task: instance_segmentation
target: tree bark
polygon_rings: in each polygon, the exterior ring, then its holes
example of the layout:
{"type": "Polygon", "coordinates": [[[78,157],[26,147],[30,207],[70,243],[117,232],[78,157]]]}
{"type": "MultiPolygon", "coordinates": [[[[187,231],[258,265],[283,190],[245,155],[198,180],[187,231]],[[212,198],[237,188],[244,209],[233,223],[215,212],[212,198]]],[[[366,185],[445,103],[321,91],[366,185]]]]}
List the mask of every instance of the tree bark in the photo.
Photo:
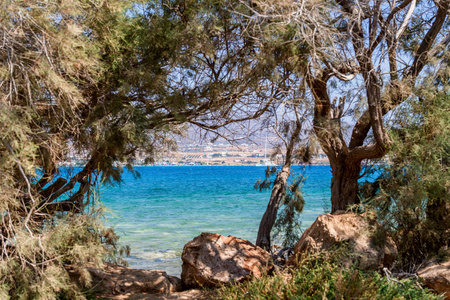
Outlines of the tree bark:
{"type": "Polygon", "coordinates": [[[332,169],[331,190],[331,205],[332,203],[331,212],[333,213],[340,210],[346,210],[349,206],[361,203],[357,193],[358,189],[358,181],[361,169],[361,162],[353,162],[344,158],[330,165],[332,169]]]}

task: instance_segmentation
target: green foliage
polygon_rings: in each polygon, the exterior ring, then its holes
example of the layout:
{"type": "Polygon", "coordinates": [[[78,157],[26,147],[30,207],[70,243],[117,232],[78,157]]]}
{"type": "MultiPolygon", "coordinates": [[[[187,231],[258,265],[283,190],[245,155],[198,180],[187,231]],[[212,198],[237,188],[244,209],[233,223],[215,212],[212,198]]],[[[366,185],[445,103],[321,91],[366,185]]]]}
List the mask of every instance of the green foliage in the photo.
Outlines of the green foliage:
{"type": "MultiPolygon", "coordinates": [[[[362,187],[361,194],[365,201],[376,209],[379,221],[390,233],[396,242],[399,252],[399,263],[405,267],[417,265],[423,261],[443,252],[449,247],[450,235],[450,169],[450,105],[449,96],[444,93],[436,93],[414,102],[410,102],[398,121],[402,123],[402,129],[392,129],[394,143],[390,158],[392,162],[378,170],[381,174],[374,183],[365,183],[362,187]]],[[[421,93],[427,92],[422,89],[421,93]]]]}
{"type": "Polygon", "coordinates": [[[271,168],[268,166],[265,171],[265,176],[264,180],[259,179],[256,181],[254,185],[254,189],[256,189],[260,191],[268,190],[268,189],[272,188],[273,184],[273,175],[276,175],[277,171],[277,167],[275,167],[275,166],[271,168]]]}
{"type": "Polygon", "coordinates": [[[149,162],[176,146],[174,137],[183,133],[186,121],[211,131],[234,121],[256,118],[268,109],[268,104],[281,93],[266,82],[288,83],[298,62],[277,66],[294,47],[288,49],[277,43],[270,43],[263,47],[254,45],[254,40],[242,32],[246,27],[244,15],[250,10],[238,0],[194,1],[153,1],[133,3],[119,0],[105,1],[7,0],[0,3],[0,107],[0,213],[2,217],[0,234],[1,258],[10,277],[1,284],[3,293],[10,293],[15,297],[33,298],[37,295],[34,287],[42,285],[43,295],[50,298],[58,293],[72,289],[62,267],[70,263],[86,263],[88,256],[95,260],[103,255],[102,251],[90,252],[104,240],[116,241],[114,234],[100,235],[101,230],[87,221],[80,222],[88,231],[78,230],[83,235],[78,237],[74,220],[90,219],[86,212],[93,202],[93,189],[98,183],[120,182],[124,165],[132,171],[132,161],[141,155],[149,162]],[[61,174],[60,167],[75,157],[81,168],[78,173],[61,174]],[[61,287],[45,282],[52,272],[61,277],[61,287]],[[44,250],[38,256],[41,241],[44,250]]]}
{"type": "Polygon", "coordinates": [[[72,299],[84,299],[79,286],[89,286],[91,282],[90,275],[82,268],[87,262],[97,266],[101,263],[101,259],[107,250],[100,241],[99,220],[95,213],[84,215],[68,215],[55,218],[52,222],[47,224],[40,232],[36,232],[32,235],[25,231],[18,231],[8,247],[16,249],[0,263],[0,295],[7,295],[4,299],[54,299],[59,295],[63,294],[72,299]],[[70,266],[80,270],[79,285],[75,284],[66,269],[70,266]]]}
{"type": "Polygon", "coordinates": [[[265,275],[260,279],[254,279],[243,283],[221,288],[218,293],[217,299],[301,299],[377,299],[381,300],[396,299],[440,299],[440,297],[420,288],[412,280],[401,280],[402,284],[391,282],[377,272],[367,273],[353,267],[345,268],[340,265],[336,255],[323,253],[302,259],[298,267],[287,271],[278,271],[272,276],[265,275]]]}
{"type": "Polygon", "coordinates": [[[273,235],[273,240],[282,240],[282,247],[293,247],[300,238],[302,234],[300,216],[303,211],[305,203],[301,188],[303,183],[306,178],[304,175],[304,168],[302,172],[299,176],[291,175],[293,177],[292,181],[288,186],[287,190],[280,204],[280,209],[278,212],[277,218],[274,224],[272,235],[273,235]]]}
{"type": "MultiPolygon", "coordinates": [[[[186,121],[211,131],[234,121],[256,118],[268,109],[268,102],[281,95],[266,82],[288,83],[292,78],[292,70],[298,63],[277,65],[293,47],[287,49],[276,43],[256,47],[252,38],[242,34],[246,27],[244,15],[250,10],[238,0],[194,1],[153,1],[134,3],[119,0],[105,1],[7,0],[0,3],[0,107],[0,203],[1,225],[0,240],[3,274],[10,274],[0,283],[2,291],[16,298],[37,298],[38,285],[42,290],[42,297],[52,298],[59,293],[68,293],[66,298],[79,297],[79,290],[69,282],[63,267],[69,264],[85,264],[89,258],[96,261],[109,251],[99,250],[103,242],[115,243],[117,238],[113,233],[104,232],[86,211],[94,201],[93,188],[100,183],[120,182],[124,165],[132,171],[132,161],[141,155],[149,162],[176,146],[174,137],[183,133],[186,121]],[[60,166],[71,162],[74,157],[82,168],[78,172],[62,174],[60,166]],[[52,281],[58,277],[62,278],[59,286],[52,281]]],[[[103,258],[116,259],[115,255],[103,258]]],[[[121,251],[111,246],[113,252],[121,251]]]]}
{"type": "Polygon", "coordinates": [[[56,299],[59,295],[71,299],[84,298],[80,287],[90,285],[90,277],[83,267],[89,263],[97,266],[112,251],[104,240],[100,211],[93,208],[91,187],[97,183],[103,166],[106,178],[112,175],[105,161],[112,161],[110,157],[98,158],[76,176],[59,174],[58,167],[67,157],[69,151],[98,153],[98,145],[92,144],[96,137],[87,107],[94,108],[97,104],[89,98],[93,91],[98,92],[98,85],[105,72],[109,71],[108,63],[101,58],[102,49],[115,45],[119,39],[117,23],[123,23],[126,3],[122,1],[101,2],[97,1],[21,1],[10,0],[1,2],[0,19],[1,24],[0,69],[0,125],[2,129],[0,133],[0,226],[0,299],[56,299]],[[79,268],[78,284],[69,274],[69,268],[79,268]]]}

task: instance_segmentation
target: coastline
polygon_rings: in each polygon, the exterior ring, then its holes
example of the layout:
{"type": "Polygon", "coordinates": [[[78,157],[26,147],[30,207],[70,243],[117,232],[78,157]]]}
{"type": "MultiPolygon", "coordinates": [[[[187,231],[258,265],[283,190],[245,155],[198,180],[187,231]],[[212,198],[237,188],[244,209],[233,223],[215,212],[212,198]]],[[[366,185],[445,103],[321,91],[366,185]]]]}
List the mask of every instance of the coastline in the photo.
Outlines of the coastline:
{"type": "MultiPolygon", "coordinates": [[[[204,167],[213,166],[218,167],[222,166],[245,167],[278,167],[282,164],[273,164],[269,165],[257,164],[256,163],[252,164],[198,164],[162,164],[157,163],[153,164],[133,164],[132,167],[204,167]]],[[[291,166],[330,166],[329,162],[313,162],[306,164],[291,164],[291,166]]],[[[85,164],[81,163],[76,163],[68,161],[69,162],[64,162],[59,165],[62,167],[84,167],[85,164]]],[[[126,166],[126,163],[117,163],[117,166],[126,166]]]]}
{"type": "MultiPolygon", "coordinates": [[[[222,143],[214,144],[209,143],[205,145],[194,143],[192,144],[181,144],[177,151],[169,153],[162,153],[158,156],[153,158],[153,162],[149,164],[145,153],[141,151],[137,151],[135,158],[130,162],[134,166],[231,166],[279,166],[285,163],[283,154],[273,154],[275,149],[267,148],[266,143],[231,145],[222,143]]],[[[79,153],[69,152],[68,158],[60,165],[65,166],[84,166],[87,161],[88,153],[79,153]]],[[[329,160],[323,151],[319,150],[311,159],[310,163],[305,165],[329,165],[329,160]]],[[[116,162],[116,166],[124,166],[126,163],[116,162]]],[[[298,166],[303,164],[294,164],[298,166]]]]}

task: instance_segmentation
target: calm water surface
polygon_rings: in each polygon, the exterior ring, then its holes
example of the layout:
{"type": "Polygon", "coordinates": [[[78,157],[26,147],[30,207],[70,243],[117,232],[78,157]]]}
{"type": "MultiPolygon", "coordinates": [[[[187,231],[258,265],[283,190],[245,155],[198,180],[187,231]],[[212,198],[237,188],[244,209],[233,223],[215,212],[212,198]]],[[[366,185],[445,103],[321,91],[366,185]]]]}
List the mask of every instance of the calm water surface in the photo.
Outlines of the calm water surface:
{"type": "MultiPolygon", "coordinates": [[[[102,203],[113,212],[108,215],[107,223],[115,227],[117,233],[121,236],[120,243],[131,247],[131,256],[127,259],[131,267],[136,268],[165,270],[168,274],[180,276],[181,270],[181,253],[184,245],[202,232],[214,232],[224,235],[232,235],[255,242],[259,223],[269,200],[270,192],[259,192],[253,188],[255,181],[264,177],[265,167],[247,166],[198,166],[168,167],[135,167],[141,174],[141,178],[136,179],[129,173],[124,173],[123,182],[120,186],[104,187],[101,191],[102,203]]],[[[309,226],[319,214],[324,213],[324,206],[329,204],[331,172],[330,166],[310,166],[306,168],[307,178],[303,189],[306,203],[301,219],[303,228],[309,226]]],[[[298,166],[294,168],[294,172],[299,170],[298,166]]]]}

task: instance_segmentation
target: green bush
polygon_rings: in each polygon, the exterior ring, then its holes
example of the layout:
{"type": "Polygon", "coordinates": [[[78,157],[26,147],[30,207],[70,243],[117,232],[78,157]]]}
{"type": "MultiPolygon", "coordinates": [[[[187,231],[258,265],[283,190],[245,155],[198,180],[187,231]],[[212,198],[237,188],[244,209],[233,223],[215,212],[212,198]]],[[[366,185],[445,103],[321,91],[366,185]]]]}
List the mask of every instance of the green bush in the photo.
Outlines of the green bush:
{"type": "Polygon", "coordinates": [[[398,120],[409,125],[403,129],[392,130],[391,134],[394,142],[390,156],[390,163],[385,166],[380,166],[376,172],[380,175],[375,182],[366,182],[361,185],[360,195],[365,203],[376,210],[378,221],[389,233],[397,244],[398,252],[398,267],[410,272],[415,272],[417,267],[424,261],[436,257],[444,259],[448,254],[448,248],[450,244],[450,154],[450,97],[441,93],[418,101],[412,101],[407,108],[409,112],[404,119],[398,120]]]}
{"type": "Polygon", "coordinates": [[[306,258],[295,268],[285,271],[278,271],[272,276],[266,275],[260,279],[255,279],[239,284],[234,284],[220,288],[215,299],[231,300],[238,299],[250,299],[254,300],[265,299],[349,299],[378,299],[382,300],[397,299],[440,299],[440,297],[432,294],[428,290],[419,288],[413,280],[402,280],[401,284],[390,281],[377,272],[366,273],[354,267],[346,268],[339,264],[336,256],[331,257],[327,254],[322,254],[306,258]]]}
{"type": "Polygon", "coordinates": [[[11,246],[15,248],[15,252],[11,252],[10,258],[0,262],[0,299],[56,299],[60,297],[65,297],[69,299],[84,299],[81,287],[90,286],[91,280],[89,273],[82,267],[87,263],[99,265],[107,250],[101,241],[101,224],[97,216],[90,214],[84,215],[65,215],[55,219],[44,227],[41,232],[31,235],[25,231],[17,231],[15,238],[11,246]],[[72,269],[79,274],[76,279],[71,277],[67,269],[72,269]]]}

